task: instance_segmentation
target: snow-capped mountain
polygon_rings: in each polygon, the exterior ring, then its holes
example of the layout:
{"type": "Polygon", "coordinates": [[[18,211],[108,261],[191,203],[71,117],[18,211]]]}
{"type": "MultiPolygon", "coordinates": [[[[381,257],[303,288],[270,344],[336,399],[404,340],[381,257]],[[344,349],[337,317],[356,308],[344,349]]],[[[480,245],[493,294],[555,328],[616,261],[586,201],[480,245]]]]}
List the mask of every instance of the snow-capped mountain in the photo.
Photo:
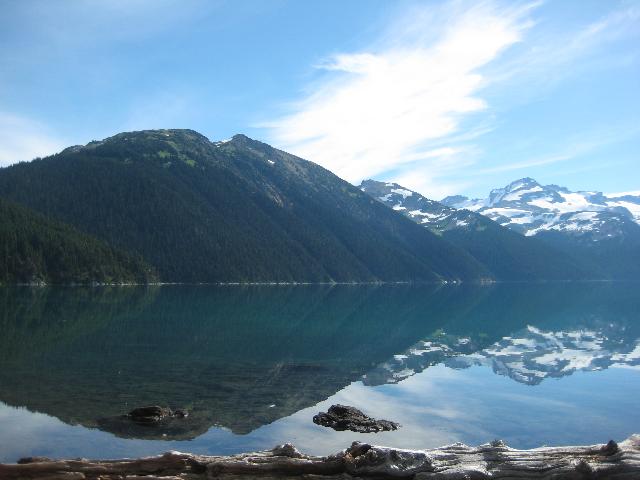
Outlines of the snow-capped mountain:
{"type": "Polygon", "coordinates": [[[464,249],[486,266],[498,280],[567,280],[571,279],[600,278],[580,262],[563,254],[554,247],[547,245],[535,238],[528,238],[500,225],[484,215],[465,209],[456,209],[425,197],[418,193],[405,188],[395,183],[366,180],[359,186],[364,192],[459,247],[464,249]]]}
{"type": "Polygon", "coordinates": [[[371,180],[365,180],[360,184],[360,189],[397,211],[436,232],[440,232],[456,228],[477,228],[478,222],[485,223],[479,215],[468,210],[459,210],[427,198],[418,193],[405,188],[396,183],[371,180]]]}
{"type": "Polygon", "coordinates": [[[613,367],[623,367],[640,369],[640,338],[632,342],[625,338],[625,329],[613,323],[602,328],[588,328],[570,331],[544,331],[531,325],[511,336],[505,337],[483,349],[470,338],[447,338],[421,341],[372,370],[363,377],[363,382],[368,385],[377,385],[387,383],[397,383],[436,364],[443,364],[451,368],[466,368],[477,365],[492,368],[495,373],[507,376],[518,382],[533,385],[541,383],[544,379],[563,377],[578,371],[595,371],[613,367]]]}
{"type": "Polygon", "coordinates": [[[628,235],[640,234],[640,191],[605,194],[600,192],[584,191],[573,192],[564,187],[556,185],[542,185],[528,177],[517,180],[502,188],[492,190],[486,199],[471,199],[461,196],[447,197],[440,202],[449,207],[477,212],[490,218],[500,224],[527,236],[533,236],[543,232],[556,232],[590,241],[596,241],[628,235]]]}

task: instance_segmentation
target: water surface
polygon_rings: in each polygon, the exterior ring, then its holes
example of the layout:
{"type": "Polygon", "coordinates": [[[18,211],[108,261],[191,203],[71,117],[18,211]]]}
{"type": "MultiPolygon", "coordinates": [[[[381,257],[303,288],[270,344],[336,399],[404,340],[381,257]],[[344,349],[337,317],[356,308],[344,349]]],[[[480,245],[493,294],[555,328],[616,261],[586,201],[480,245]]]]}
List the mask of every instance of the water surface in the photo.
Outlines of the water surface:
{"type": "Polygon", "coordinates": [[[598,443],[640,432],[640,415],[637,408],[640,386],[640,285],[632,283],[581,283],[575,284],[524,284],[483,286],[331,286],[95,288],[0,288],[0,462],[31,455],[101,458],[153,454],[172,449],[217,455],[268,448],[289,440],[308,453],[327,454],[360,440],[411,448],[427,448],[457,441],[475,445],[500,437],[515,447],[528,448],[545,444],[598,443]],[[353,405],[373,416],[402,423],[401,430],[368,435],[334,431],[312,424],[312,415],[336,402],[353,405]],[[138,426],[120,418],[129,410],[149,403],[188,409],[189,418],[158,427],[138,426]]]}

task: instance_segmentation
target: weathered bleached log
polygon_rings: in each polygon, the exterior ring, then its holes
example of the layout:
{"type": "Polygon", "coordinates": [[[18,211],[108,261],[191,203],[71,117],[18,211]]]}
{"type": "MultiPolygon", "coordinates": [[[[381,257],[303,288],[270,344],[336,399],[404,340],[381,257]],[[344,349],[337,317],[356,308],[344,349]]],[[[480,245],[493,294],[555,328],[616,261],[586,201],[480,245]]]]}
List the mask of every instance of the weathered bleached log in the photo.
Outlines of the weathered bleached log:
{"type": "Polygon", "coordinates": [[[392,479],[438,480],[487,479],[640,479],[640,435],[635,435],[618,444],[612,441],[605,445],[569,447],[547,447],[528,450],[513,449],[498,441],[476,447],[457,444],[429,450],[406,450],[355,443],[348,449],[326,457],[319,457],[302,454],[289,443],[268,451],[229,456],[205,456],[174,452],[170,452],[163,455],[132,460],[51,460],[42,458],[24,459],[18,464],[0,464],[0,479],[5,480],[79,480],[83,479],[108,480],[187,480],[223,478],[258,478],[263,479],[303,477],[310,479],[342,479],[374,477],[392,479]]]}

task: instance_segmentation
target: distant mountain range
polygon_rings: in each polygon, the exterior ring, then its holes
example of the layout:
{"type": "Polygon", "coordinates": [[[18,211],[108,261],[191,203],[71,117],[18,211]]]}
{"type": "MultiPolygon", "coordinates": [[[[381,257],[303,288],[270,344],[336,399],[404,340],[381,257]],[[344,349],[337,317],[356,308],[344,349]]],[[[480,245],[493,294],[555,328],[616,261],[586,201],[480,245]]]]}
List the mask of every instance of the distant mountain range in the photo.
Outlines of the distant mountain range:
{"type": "Polygon", "coordinates": [[[542,186],[530,177],[514,181],[504,188],[492,190],[487,199],[471,199],[461,196],[447,197],[438,203],[395,183],[366,180],[360,185],[361,189],[388,206],[471,253],[480,261],[511,279],[524,278],[527,271],[532,278],[569,278],[573,275],[583,278],[627,279],[640,277],[640,191],[605,195],[598,192],[572,192],[565,188],[554,185],[542,186]],[[508,236],[507,229],[516,234],[508,236]]]}
{"type": "Polygon", "coordinates": [[[74,254],[60,255],[57,263],[41,262],[38,251],[55,251],[45,245],[28,251],[27,258],[17,252],[14,232],[0,237],[0,282],[15,283],[23,279],[53,283],[150,281],[202,283],[275,282],[405,282],[558,280],[640,278],[640,197],[631,193],[608,197],[594,193],[573,193],[558,186],[542,187],[530,179],[520,180],[480,201],[453,196],[437,203],[396,184],[366,181],[358,189],[320,166],[239,134],[227,141],[213,142],[193,130],[151,130],[121,133],[101,141],[70,147],[56,155],[0,169],[0,197],[20,207],[25,215],[65,227],[65,235],[85,239],[83,261],[74,254]],[[116,257],[129,264],[129,269],[118,267],[116,257]],[[93,266],[87,258],[100,259],[93,266]],[[57,275],[56,270],[76,273],[57,275]],[[108,258],[105,247],[115,254],[108,258]]]}
{"type": "Polygon", "coordinates": [[[366,180],[359,186],[362,190],[393,209],[457,246],[469,252],[480,262],[486,265],[500,280],[534,280],[538,279],[559,280],[589,278],[590,270],[579,261],[565,255],[557,249],[547,245],[537,239],[529,238],[508,229],[480,214],[463,209],[459,210],[429,199],[397,184],[366,180]]]}
{"type": "Polygon", "coordinates": [[[528,236],[533,236],[547,232],[560,232],[587,242],[595,242],[640,232],[640,191],[614,194],[604,194],[600,192],[573,192],[563,187],[555,185],[542,185],[528,177],[517,180],[502,188],[492,190],[486,199],[471,199],[460,196],[444,197],[441,204],[458,209],[464,209],[483,214],[500,224],[528,236]]]}

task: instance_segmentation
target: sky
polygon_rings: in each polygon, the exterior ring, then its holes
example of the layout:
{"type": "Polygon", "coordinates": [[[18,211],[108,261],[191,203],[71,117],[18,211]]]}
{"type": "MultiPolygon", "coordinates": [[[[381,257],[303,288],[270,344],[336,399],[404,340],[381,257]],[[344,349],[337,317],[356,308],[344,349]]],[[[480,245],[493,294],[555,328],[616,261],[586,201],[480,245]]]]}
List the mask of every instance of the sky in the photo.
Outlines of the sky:
{"type": "Polygon", "coordinates": [[[51,154],[71,145],[82,144],[124,131],[158,128],[191,128],[217,141],[240,132],[315,162],[355,184],[366,178],[394,181],[436,200],[455,193],[484,198],[490,190],[526,176],[578,190],[613,192],[640,190],[640,1],[620,0],[475,1],[339,0],[60,0],[0,0],[0,166],[51,154]]]}

